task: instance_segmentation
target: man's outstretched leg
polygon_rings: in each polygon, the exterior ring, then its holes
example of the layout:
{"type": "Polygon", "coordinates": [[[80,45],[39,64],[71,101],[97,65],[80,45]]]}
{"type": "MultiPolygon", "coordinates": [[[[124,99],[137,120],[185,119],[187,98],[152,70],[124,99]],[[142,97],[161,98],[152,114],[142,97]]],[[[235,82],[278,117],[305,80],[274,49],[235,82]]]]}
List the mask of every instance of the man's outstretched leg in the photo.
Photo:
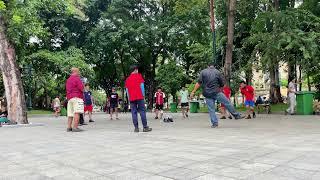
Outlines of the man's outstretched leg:
{"type": "Polygon", "coordinates": [[[231,103],[226,97],[223,93],[219,93],[214,97],[216,97],[216,101],[217,100],[223,104],[224,104],[225,108],[233,115],[235,119],[240,119],[242,118],[239,112],[236,111],[234,107],[231,103]]]}

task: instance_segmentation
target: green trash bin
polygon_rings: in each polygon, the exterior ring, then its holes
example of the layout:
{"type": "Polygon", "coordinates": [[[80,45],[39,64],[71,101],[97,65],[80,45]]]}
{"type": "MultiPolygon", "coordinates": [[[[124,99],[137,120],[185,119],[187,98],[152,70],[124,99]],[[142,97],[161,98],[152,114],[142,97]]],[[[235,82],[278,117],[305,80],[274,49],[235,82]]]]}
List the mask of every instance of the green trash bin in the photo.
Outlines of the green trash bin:
{"type": "Polygon", "coordinates": [[[191,102],[190,103],[190,113],[198,113],[199,106],[199,102],[197,101],[193,101],[191,102]]]}
{"type": "Polygon", "coordinates": [[[67,116],[67,112],[66,108],[62,108],[60,114],[62,116],[67,116]]]}
{"type": "Polygon", "coordinates": [[[170,112],[172,113],[176,113],[177,111],[177,103],[170,103],[170,112]]]}
{"type": "Polygon", "coordinates": [[[301,91],[296,93],[297,107],[297,114],[302,115],[312,115],[313,113],[313,106],[314,92],[308,91],[301,91]]]}

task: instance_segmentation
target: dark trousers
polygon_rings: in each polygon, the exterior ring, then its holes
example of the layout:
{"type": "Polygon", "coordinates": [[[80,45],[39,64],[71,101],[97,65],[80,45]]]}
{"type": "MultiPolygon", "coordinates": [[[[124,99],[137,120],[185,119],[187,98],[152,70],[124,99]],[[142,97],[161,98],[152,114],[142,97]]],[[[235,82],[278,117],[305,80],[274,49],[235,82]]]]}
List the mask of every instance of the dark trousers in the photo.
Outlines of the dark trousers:
{"type": "Polygon", "coordinates": [[[84,118],[83,114],[80,114],[79,123],[80,124],[84,124],[84,118]]]}
{"type": "Polygon", "coordinates": [[[131,111],[133,123],[136,129],[137,128],[139,127],[138,122],[138,111],[140,114],[141,120],[144,128],[148,127],[147,126],[147,122],[146,113],[145,104],[144,100],[138,100],[130,102],[131,107],[131,111]]]}

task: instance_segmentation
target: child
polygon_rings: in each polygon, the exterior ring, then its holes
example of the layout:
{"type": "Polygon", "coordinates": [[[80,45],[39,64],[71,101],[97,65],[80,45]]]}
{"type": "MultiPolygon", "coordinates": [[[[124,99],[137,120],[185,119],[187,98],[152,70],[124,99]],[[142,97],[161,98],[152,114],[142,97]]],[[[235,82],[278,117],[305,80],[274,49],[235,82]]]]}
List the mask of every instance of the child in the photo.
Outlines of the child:
{"type": "Polygon", "coordinates": [[[253,119],[254,117],[255,119],[256,115],[254,111],[254,104],[255,106],[254,97],[254,88],[252,86],[248,85],[247,85],[245,81],[242,81],[240,84],[240,88],[241,94],[242,94],[244,98],[243,97],[244,105],[245,105],[247,110],[247,114],[246,119],[251,119],[251,111],[252,113],[253,119]],[[245,102],[244,100],[245,98],[245,102]]]}
{"type": "Polygon", "coordinates": [[[159,111],[160,113],[160,119],[162,119],[163,114],[164,100],[166,96],[165,95],[162,91],[162,89],[160,86],[157,90],[157,91],[154,96],[155,97],[156,107],[155,109],[156,115],[155,119],[159,119],[159,111]]]}
{"type": "MultiPolygon", "coordinates": [[[[232,119],[232,116],[228,113],[227,112],[225,107],[224,104],[221,103],[221,109],[222,117],[219,119],[226,119],[227,114],[228,116],[229,117],[227,118],[232,119]]],[[[230,87],[229,87],[225,84],[223,88],[222,89],[223,92],[226,97],[230,100],[231,95],[231,91],[230,87]]]]}

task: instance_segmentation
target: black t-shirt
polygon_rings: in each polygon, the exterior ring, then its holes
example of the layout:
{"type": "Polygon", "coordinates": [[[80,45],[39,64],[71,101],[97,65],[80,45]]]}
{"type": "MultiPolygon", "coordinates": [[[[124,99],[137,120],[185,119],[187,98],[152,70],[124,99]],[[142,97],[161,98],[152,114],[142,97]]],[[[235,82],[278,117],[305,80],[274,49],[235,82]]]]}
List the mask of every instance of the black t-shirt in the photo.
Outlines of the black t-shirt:
{"type": "Polygon", "coordinates": [[[116,93],[111,93],[110,98],[110,103],[113,104],[117,104],[118,102],[118,94],[116,93]]]}

